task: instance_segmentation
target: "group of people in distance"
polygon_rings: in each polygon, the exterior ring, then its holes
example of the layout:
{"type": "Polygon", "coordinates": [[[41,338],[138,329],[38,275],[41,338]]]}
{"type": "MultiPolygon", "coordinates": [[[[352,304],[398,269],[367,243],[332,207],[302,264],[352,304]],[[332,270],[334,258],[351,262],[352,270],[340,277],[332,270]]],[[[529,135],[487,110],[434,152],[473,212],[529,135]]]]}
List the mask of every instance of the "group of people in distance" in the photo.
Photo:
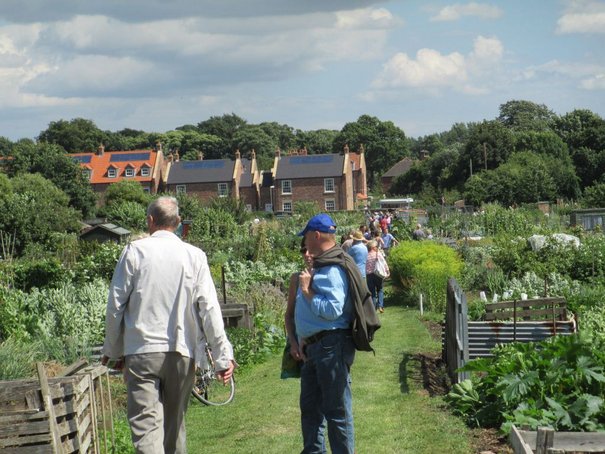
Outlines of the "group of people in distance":
{"type": "MultiPolygon", "coordinates": [[[[232,347],[225,332],[219,303],[205,252],[182,241],[176,233],[180,223],[178,202],[174,197],[160,197],[149,205],[147,212],[148,237],[132,241],[124,249],[115,270],[110,287],[106,315],[106,333],[101,363],[123,370],[127,395],[127,413],[135,452],[146,454],[183,454],[187,452],[185,416],[193,385],[201,338],[205,337],[213,352],[217,377],[227,384],[237,366],[232,347]]],[[[367,267],[361,267],[345,253],[336,240],[336,224],[326,213],[312,217],[300,233],[305,267],[292,278],[286,313],[286,328],[293,356],[303,361],[301,369],[300,406],[303,453],[324,453],[328,442],[333,453],[355,453],[355,445],[350,371],[355,357],[355,347],[351,331],[355,311],[350,288],[357,292],[367,287],[362,274],[367,275],[367,267]]],[[[369,254],[362,233],[356,234],[351,249],[367,260],[369,254]]]]}

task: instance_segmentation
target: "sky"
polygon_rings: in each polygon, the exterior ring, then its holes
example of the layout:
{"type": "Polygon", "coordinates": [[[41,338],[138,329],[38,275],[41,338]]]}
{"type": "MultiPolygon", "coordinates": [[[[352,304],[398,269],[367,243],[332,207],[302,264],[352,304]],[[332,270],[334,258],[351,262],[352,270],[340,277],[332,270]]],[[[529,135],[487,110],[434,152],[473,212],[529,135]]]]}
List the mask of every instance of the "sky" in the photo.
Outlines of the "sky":
{"type": "Polygon", "coordinates": [[[13,140],[37,137],[52,121],[87,118],[101,129],[115,131],[127,128],[163,133],[186,124],[196,124],[213,116],[234,113],[254,125],[268,120],[303,130],[338,129],[366,114],[396,124],[411,138],[449,130],[453,124],[490,120],[498,117],[500,105],[512,100],[526,100],[545,105],[560,116],[575,109],[588,109],[605,118],[605,0],[502,0],[498,1],[364,0],[1,0],[0,5],[0,135],[13,140]]]}

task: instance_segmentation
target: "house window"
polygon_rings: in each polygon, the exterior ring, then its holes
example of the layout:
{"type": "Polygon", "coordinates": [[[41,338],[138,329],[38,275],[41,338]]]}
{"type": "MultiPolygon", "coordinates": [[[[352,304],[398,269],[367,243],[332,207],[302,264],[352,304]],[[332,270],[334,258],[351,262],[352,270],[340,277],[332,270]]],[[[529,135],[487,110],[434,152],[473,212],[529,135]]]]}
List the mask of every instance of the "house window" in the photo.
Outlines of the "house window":
{"type": "Polygon", "coordinates": [[[186,194],[186,185],[176,185],[176,194],[186,194]]]}
{"type": "Polygon", "coordinates": [[[146,193],[150,193],[151,192],[149,187],[143,187],[143,191],[146,193]]]}
{"type": "Polygon", "coordinates": [[[326,199],[325,202],[325,210],[328,211],[335,211],[336,208],[334,199],[326,199]]]}
{"type": "Polygon", "coordinates": [[[150,168],[148,167],[142,167],[141,170],[141,175],[142,177],[146,177],[150,176],[150,168]]]}
{"type": "Polygon", "coordinates": [[[107,174],[108,178],[116,178],[117,176],[117,169],[113,168],[109,168],[107,174]]]}
{"type": "Polygon", "coordinates": [[[332,178],[325,178],[324,181],[324,192],[334,192],[334,179],[332,178]]]}
{"type": "Polygon", "coordinates": [[[88,169],[82,171],[82,174],[85,179],[90,180],[92,175],[92,171],[88,169]]]}
{"type": "Polygon", "coordinates": [[[281,183],[282,194],[292,194],[292,185],[291,180],[283,180],[281,183]]]}
{"type": "Polygon", "coordinates": [[[135,173],[135,172],[134,168],[130,167],[127,167],[125,170],[125,176],[128,177],[134,177],[135,173]]]}
{"type": "Polygon", "coordinates": [[[284,201],[282,204],[282,211],[287,212],[292,212],[292,202],[290,201],[284,201]]]}
{"type": "Polygon", "coordinates": [[[220,197],[224,197],[228,196],[228,187],[227,183],[218,183],[218,196],[220,197]]]}

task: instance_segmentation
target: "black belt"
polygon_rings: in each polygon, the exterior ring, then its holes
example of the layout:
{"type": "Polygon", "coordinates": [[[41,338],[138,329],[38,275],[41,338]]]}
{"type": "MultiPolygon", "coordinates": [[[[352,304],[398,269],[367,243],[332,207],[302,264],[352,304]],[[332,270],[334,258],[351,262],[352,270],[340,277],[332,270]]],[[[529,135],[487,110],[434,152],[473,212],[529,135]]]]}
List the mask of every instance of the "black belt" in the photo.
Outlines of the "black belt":
{"type": "Polygon", "coordinates": [[[333,333],[342,332],[351,333],[351,329],[334,329],[332,330],[324,330],[303,339],[305,345],[309,345],[317,342],[326,336],[333,333]]]}

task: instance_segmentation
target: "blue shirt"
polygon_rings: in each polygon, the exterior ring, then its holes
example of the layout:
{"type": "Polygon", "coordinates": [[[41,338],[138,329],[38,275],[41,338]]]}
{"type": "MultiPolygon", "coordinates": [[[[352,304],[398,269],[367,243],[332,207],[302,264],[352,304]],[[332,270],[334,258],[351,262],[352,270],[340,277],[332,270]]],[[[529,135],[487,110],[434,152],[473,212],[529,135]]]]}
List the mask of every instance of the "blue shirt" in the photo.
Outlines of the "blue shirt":
{"type": "Polygon", "coordinates": [[[299,287],[297,291],[295,307],[295,323],[297,335],[301,338],[308,337],[321,331],[335,329],[345,329],[350,328],[353,318],[353,305],[348,296],[348,276],[342,267],[334,265],[323,267],[314,271],[311,287],[315,294],[311,301],[307,300],[299,287]]]}
{"type": "Polygon", "coordinates": [[[389,249],[391,246],[391,244],[394,239],[393,235],[390,232],[386,234],[381,235],[384,243],[384,249],[389,249]]]}
{"type": "Polygon", "coordinates": [[[366,278],[366,265],[368,253],[367,247],[361,242],[355,242],[351,248],[347,252],[354,260],[361,273],[362,277],[366,278]]]}

